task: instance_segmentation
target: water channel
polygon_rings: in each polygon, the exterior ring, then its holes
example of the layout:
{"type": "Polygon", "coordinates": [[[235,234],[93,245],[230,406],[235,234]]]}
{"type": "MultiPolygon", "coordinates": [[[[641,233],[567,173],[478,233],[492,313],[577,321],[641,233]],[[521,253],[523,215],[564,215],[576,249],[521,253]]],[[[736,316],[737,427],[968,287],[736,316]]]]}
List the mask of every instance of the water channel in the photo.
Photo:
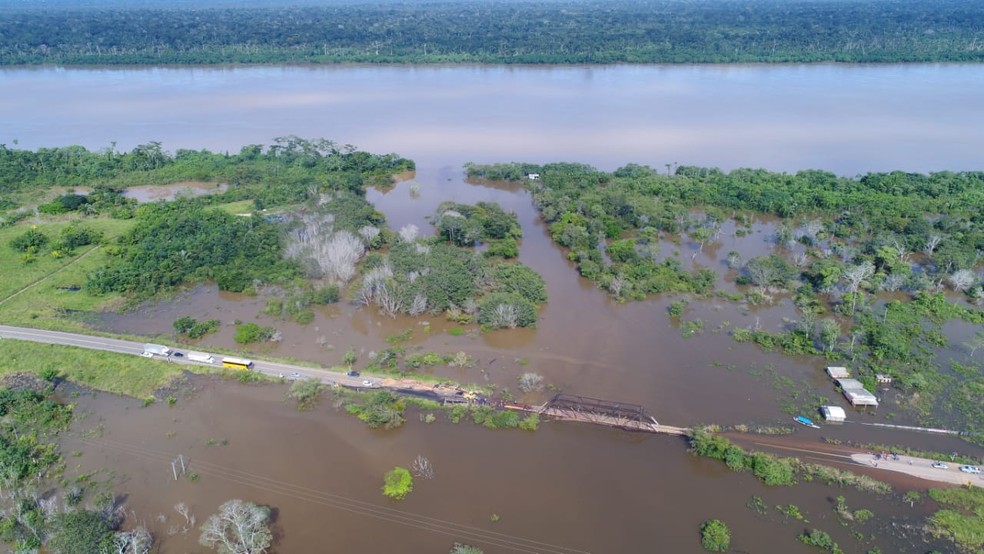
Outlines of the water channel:
{"type": "MultiPolygon", "coordinates": [[[[345,303],[318,311],[314,323],[303,326],[258,316],[265,300],[196,287],[169,301],[101,319],[103,328],[151,335],[168,334],[176,317],[217,318],[228,324],[198,347],[234,347],[231,322],[236,319],[277,326],[285,340],[264,352],[332,365],[353,347],[362,361],[387,345],[384,338],[414,329],[408,347],[443,352],[465,351],[476,358],[474,368],[433,370],[456,379],[513,388],[520,372],[535,370],[560,391],[642,404],[666,424],[786,422],[780,403],[795,389],[837,398],[818,360],[795,360],[732,341],[729,328],[756,325],[778,330],[795,312],[788,299],[761,309],[712,302],[691,304],[686,317],[704,321],[704,334],[687,338],[665,315],[669,298],[619,306],[577,275],[561,250],[552,244],[525,191],[515,186],[465,182],[461,166],[468,161],[579,161],[610,170],[626,163],[764,167],[773,170],[823,169],[845,175],[898,169],[912,171],[979,169],[984,127],[984,70],[973,65],[819,66],[414,67],[268,67],[112,69],[10,69],[0,71],[0,142],[27,148],[73,144],[124,149],[155,140],[172,152],[180,148],[238,151],[243,144],[268,144],[277,136],[325,137],[375,152],[396,152],[418,162],[417,174],[389,189],[367,194],[395,230],[409,222],[430,230],[426,219],[441,201],[493,201],[518,214],[524,230],[520,259],[545,277],[550,297],[537,329],[451,336],[444,318],[393,319],[345,303]]],[[[550,424],[534,434],[491,432],[464,425],[411,423],[399,432],[373,432],[327,406],[303,415],[281,401],[283,390],[218,385],[207,381],[174,408],[137,409],[135,402],[98,395],[88,408],[104,422],[106,442],[79,446],[83,468],[112,467],[126,477],[119,489],[130,495],[140,516],[150,521],[179,500],[196,504],[200,520],[225,498],[243,495],[278,507],[282,552],[314,551],[323,543],[352,552],[441,551],[457,537],[331,506],[287,492],[282,483],[386,506],[378,493],[381,472],[425,452],[439,469],[438,479],[421,484],[401,510],[556,545],[568,552],[696,551],[696,525],[713,516],[731,524],[739,550],[796,552],[802,523],[757,516],[744,505],[756,494],[772,505],[796,503],[844,546],[854,540],[833,515],[828,498],[841,494],[882,516],[868,529],[885,551],[914,552],[923,548],[877,529],[891,518],[916,523],[921,513],[884,500],[813,485],[793,490],[766,490],[747,474],[731,474],[718,464],[689,458],[678,440],[550,424]],[[171,455],[183,451],[215,465],[198,483],[168,482],[169,464],[125,443],[171,455]],[[237,469],[278,483],[222,480],[223,468],[237,469]],[[204,447],[208,439],[228,440],[227,446],[204,447]]],[[[745,237],[726,231],[715,245],[664,243],[664,250],[724,274],[727,251],[738,250],[745,259],[771,252],[775,222],[762,218],[745,237]]],[[[896,443],[981,454],[958,440],[846,426],[823,433],[839,440],[896,443]]],[[[166,539],[165,552],[183,552],[195,542],[179,534],[166,539]]],[[[886,411],[851,415],[863,421],[886,421],[886,411]]],[[[488,541],[485,552],[515,551],[488,541]]]]}

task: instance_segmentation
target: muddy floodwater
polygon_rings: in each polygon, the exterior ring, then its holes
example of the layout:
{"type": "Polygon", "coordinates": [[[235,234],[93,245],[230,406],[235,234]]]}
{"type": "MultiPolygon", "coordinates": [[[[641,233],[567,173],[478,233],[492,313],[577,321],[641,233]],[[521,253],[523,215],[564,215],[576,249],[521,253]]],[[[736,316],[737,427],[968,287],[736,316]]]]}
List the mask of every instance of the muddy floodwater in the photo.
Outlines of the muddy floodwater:
{"type": "Polygon", "coordinates": [[[774,506],[795,504],[813,527],[824,529],[849,551],[863,551],[876,545],[886,552],[921,552],[925,544],[913,538],[885,538],[885,526],[918,525],[926,511],[902,506],[895,500],[810,484],[795,488],[767,488],[749,474],[734,474],[718,462],[688,456],[680,438],[637,434],[573,424],[545,424],[536,432],[484,430],[469,423],[452,424],[441,415],[434,424],[415,422],[393,431],[374,431],[334,408],[328,396],[312,411],[300,413],[284,399],[285,385],[249,386],[195,378],[196,391],[169,407],[162,403],[144,408],[140,401],[101,394],[74,397],[81,417],[64,449],[75,452],[68,465],[73,473],[113,468],[99,475],[125,493],[131,521],[145,523],[163,541],[162,553],[198,552],[197,535],[173,508],[183,501],[199,523],[229,498],[244,498],[273,507],[279,552],[445,552],[454,541],[472,543],[488,552],[568,553],[698,552],[698,525],[710,517],[722,518],[732,528],[734,552],[813,552],[795,539],[808,524],[781,515],[774,506]],[[420,454],[432,463],[434,479],[417,479],[412,493],[400,503],[381,496],[382,474],[396,465],[407,466],[420,454]],[[832,509],[833,497],[844,494],[851,509],[870,508],[879,518],[863,525],[842,526],[832,509]],[[181,454],[188,474],[174,481],[171,463],[181,454]],[[761,515],[747,506],[755,495],[762,498],[768,512],[761,515]],[[854,530],[883,538],[859,541],[850,535],[854,530]]]}
{"type": "MultiPolygon", "coordinates": [[[[798,316],[790,298],[777,297],[769,306],[746,306],[715,300],[689,303],[682,319],[693,323],[687,332],[666,316],[670,297],[620,305],[578,275],[563,250],[553,245],[525,190],[515,185],[466,182],[462,166],[469,161],[585,162],[609,171],[630,162],[670,170],[677,164],[781,170],[822,169],[846,176],[871,171],[979,170],[984,143],[984,74],[979,65],[803,66],[419,67],[52,68],[0,69],[0,143],[26,148],[70,145],[127,150],[155,140],[171,153],[181,148],[236,152],[246,144],[269,144],[277,136],[323,137],[378,153],[396,152],[417,162],[417,171],[392,187],[366,194],[394,230],[411,223],[432,234],[428,219],[441,201],[494,201],[517,214],[524,231],[519,259],[545,277],[549,296],[536,329],[460,333],[441,316],[389,318],[349,302],[321,308],[308,326],[276,320],[261,313],[268,297],[221,293],[208,283],[122,314],[99,314],[92,320],[100,329],[173,339],[172,321],[182,316],[222,320],[222,328],[188,349],[234,348],[233,321],[253,321],[281,329],[284,341],[247,352],[335,366],[351,348],[362,366],[400,334],[408,351],[467,352],[475,362],[468,368],[435,367],[424,371],[466,382],[494,385],[518,395],[517,377],[528,370],[543,374],[550,390],[520,399],[540,403],[555,390],[642,405],[663,424],[686,426],[700,423],[790,425],[792,414],[816,408],[815,394],[843,406],[819,358],[790,358],[734,342],[729,333],[736,327],[785,328],[798,316]]],[[[809,552],[794,539],[808,524],[786,520],[773,507],[793,503],[848,551],[923,552],[927,545],[904,538],[925,514],[898,501],[813,485],[769,490],[748,474],[732,474],[721,463],[689,457],[681,440],[562,424],[545,424],[537,433],[489,431],[465,424],[411,422],[399,431],[372,431],[324,403],[315,411],[301,414],[283,402],[283,386],[252,387],[198,380],[199,391],[171,407],[100,395],[76,400],[90,414],[79,427],[103,429],[68,446],[80,471],[109,467],[136,516],[165,538],[164,552],[199,551],[194,534],[182,535],[174,503],[187,502],[200,522],[223,501],[236,496],[275,507],[278,552],[442,552],[455,541],[474,543],[489,552],[696,552],[699,522],[718,517],[732,527],[735,552],[809,552]],[[389,504],[379,493],[384,470],[409,463],[420,453],[433,462],[438,478],[420,483],[404,504],[389,504]],[[869,507],[878,517],[859,530],[841,525],[830,507],[838,493],[854,508],[869,507]],[[172,480],[170,462],[181,453],[199,479],[172,480]],[[760,515],[745,506],[754,494],[764,498],[769,514],[760,515]],[[853,531],[878,539],[858,544],[853,531]]],[[[728,221],[719,238],[700,247],[686,237],[662,242],[662,255],[719,272],[718,289],[735,291],[726,261],[731,250],[747,259],[773,252],[776,222],[765,217],[740,230],[728,221]]],[[[802,447],[815,448],[823,437],[844,442],[875,442],[980,456],[982,451],[956,439],[866,426],[861,423],[913,423],[909,415],[886,406],[877,411],[851,411],[849,425],[796,432],[802,447]]],[[[186,183],[130,190],[141,202],[211,192],[215,184],[186,183]]],[[[971,336],[973,330],[953,323],[955,337],[971,336]]],[[[965,362],[968,353],[955,349],[946,355],[965,362]]]]}

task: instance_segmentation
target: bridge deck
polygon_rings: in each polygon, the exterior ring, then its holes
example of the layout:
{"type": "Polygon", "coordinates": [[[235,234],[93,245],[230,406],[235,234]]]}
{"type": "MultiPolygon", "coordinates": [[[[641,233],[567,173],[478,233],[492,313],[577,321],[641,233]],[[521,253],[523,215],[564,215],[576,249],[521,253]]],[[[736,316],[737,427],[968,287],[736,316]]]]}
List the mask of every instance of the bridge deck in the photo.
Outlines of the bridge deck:
{"type": "Polygon", "coordinates": [[[552,408],[547,405],[537,407],[518,404],[505,404],[504,408],[531,413],[537,413],[558,420],[582,422],[634,431],[682,436],[689,436],[690,430],[685,428],[658,424],[654,421],[641,421],[585,412],[575,412],[565,409],[552,408]]]}

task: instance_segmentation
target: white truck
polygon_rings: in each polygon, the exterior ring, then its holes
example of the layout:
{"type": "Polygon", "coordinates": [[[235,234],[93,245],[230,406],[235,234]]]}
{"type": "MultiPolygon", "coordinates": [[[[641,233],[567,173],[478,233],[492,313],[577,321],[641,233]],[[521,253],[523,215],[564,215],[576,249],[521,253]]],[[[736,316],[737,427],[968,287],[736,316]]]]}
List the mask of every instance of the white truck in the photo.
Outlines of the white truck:
{"type": "Polygon", "coordinates": [[[207,353],[189,352],[186,357],[191,361],[209,364],[215,364],[215,359],[212,355],[207,353]]]}
{"type": "Polygon", "coordinates": [[[173,352],[169,347],[161,345],[149,343],[144,344],[144,355],[146,356],[151,355],[149,356],[157,355],[164,356],[168,356],[173,352]]]}

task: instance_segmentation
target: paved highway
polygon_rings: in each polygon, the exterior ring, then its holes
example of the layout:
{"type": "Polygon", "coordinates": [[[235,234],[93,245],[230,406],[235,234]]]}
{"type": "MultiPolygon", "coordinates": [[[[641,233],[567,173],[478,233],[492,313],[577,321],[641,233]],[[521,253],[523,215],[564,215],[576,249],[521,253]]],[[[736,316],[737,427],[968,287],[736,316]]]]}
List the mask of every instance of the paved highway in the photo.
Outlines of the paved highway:
{"type": "MultiPolygon", "coordinates": [[[[138,356],[144,353],[144,343],[94,336],[54,331],[15,327],[0,325],[0,339],[6,340],[11,339],[50,344],[66,345],[138,356]]],[[[254,370],[274,377],[297,378],[316,378],[329,385],[337,384],[342,386],[354,388],[366,388],[363,377],[350,377],[342,372],[298,366],[284,363],[254,360],[254,370]]],[[[177,352],[181,352],[184,356],[155,356],[160,362],[203,366],[216,368],[220,366],[222,355],[213,353],[216,364],[194,362],[187,359],[186,350],[168,345],[177,352]]]]}

